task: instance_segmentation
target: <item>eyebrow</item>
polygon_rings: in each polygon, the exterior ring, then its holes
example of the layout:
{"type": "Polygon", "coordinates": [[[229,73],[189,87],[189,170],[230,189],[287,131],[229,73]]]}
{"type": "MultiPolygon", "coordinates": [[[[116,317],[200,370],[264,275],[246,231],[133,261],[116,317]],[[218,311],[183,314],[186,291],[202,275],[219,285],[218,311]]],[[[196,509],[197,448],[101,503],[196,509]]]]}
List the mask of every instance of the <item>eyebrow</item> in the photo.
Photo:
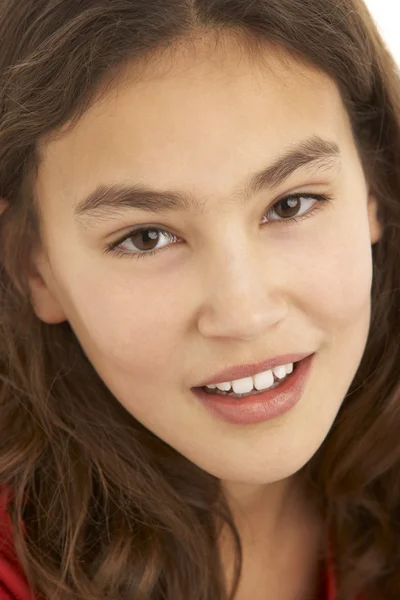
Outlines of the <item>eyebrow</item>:
{"type": "MultiPolygon", "coordinates": [[[[170,190],[159,190],[139,184],[116,183],[107,185],[101,184],[74,207],[74,214],[77,221],[89,222],[115,217],[129,209],[135,209],[160,214],[181,211],[199,213],[202,203],[191,194],[186,192],[170,190]]],[[[265,189],[274,189],[283,183],[296,171],[306,167],[317,166],[322,169],[331,169],[340,165],[340,148],[336,142],[326,140],[318,136],[312,136],[293,146],[270,165],[252,174],[241,188],[237,192],[234,196],[246,201],[253,195],[265,189]]]]}

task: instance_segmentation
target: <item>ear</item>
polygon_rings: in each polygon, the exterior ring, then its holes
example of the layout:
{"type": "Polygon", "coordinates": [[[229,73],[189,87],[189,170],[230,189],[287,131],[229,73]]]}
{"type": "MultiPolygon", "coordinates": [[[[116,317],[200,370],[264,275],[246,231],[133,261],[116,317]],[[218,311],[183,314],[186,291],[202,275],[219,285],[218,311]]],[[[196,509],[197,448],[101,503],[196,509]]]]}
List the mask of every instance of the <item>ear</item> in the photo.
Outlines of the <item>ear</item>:
{"type": "Polygon", "coordinates": [[[377,212],[378,214],[378,202],[376,198],[373,194],[369,194],[368,199],[368,214],[370,234],[371,244],[372,245],[376,243],[381,239],[383,232],[383,225],[379,222],[377,212]]]}
{"type": "MultiPolygon", "coordinates": [[[[57,295],[55,292],[55,285],[50,266],[44,252],[40,252],[36,256],[32,258],[31,266],[28,275],[28,280],[34,312],[40,320],[49,324],[54,324],[64,322],[67,318],[61,305],[57,299],[57,295]]],[[[0,217],[10,204],[6,198],[0,197],[0,217]]]]}
{"type": "Polygon", "coordinates": [[[38,318],[44,322],[50,324],[54,324],[61,323],[67,320],[66,315],[62,306],[58,299],[61,295],[61,291],[57,293],[57,287],[53,275],[52,270],[47,258],[42,251],[33,258],[32,265],[32,270],[28,277],[28,279],[34,311],[38,318]]]}

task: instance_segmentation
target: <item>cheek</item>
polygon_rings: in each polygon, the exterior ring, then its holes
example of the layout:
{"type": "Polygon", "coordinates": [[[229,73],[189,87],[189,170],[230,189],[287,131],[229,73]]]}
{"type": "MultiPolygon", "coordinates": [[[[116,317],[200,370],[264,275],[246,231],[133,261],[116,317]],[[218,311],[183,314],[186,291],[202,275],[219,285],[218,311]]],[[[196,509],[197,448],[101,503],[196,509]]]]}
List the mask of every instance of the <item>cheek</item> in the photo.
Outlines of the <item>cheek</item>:
{"type": "Polygon", "coordinates": [[[301,260],[296,259],[292,266],[293,286],[303,313],[317,320],[317,326],[326,321],[337,327],[345,327],[357,320],[360,313],[369,311],[372,279],[372,255],[367,222],[359,222],[357,227],[348,220],[341,219],[336,225],[331,224],[327,227],[321,228],[317,234],[313,233],[306,242],[302,242],[302,251],[297,253],[301,260]]]}
{"type": "Polygon", "coordinates": [[[163,380],[176,376],[176,369],[182,368],[182,324],[185,302],[178,282],[167,278],[162,278],[158,284],[153,281],[147,285],[141,280],[139,290],[134,280],[118,282],[114,277],[111,294],[109,286],[104,286],[104,277],[97,277],[92,279],[86,278],[84,287],[80,286],[73,291],[74,321],[70,323],[95,368],[105,377],[115,379],[121,376],[153,383],[156,371],[163,380]]]}

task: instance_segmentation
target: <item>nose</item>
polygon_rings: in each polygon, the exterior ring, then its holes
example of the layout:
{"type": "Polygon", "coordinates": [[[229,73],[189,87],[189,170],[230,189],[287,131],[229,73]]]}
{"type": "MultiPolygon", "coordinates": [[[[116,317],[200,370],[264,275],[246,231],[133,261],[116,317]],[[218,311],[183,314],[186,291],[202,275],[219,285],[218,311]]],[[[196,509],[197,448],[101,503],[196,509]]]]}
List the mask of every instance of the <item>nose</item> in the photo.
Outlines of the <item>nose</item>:
{"type": "Polygon", "coordinates": [[[286,318],[288,311],[288,305],[283,288],[283,273],[271,256],[266,260],[265,251],[265,246],[262,253],[258,245],[258,252],[254,249],[245,253],[235,250],[231,251],[228,259],[222,253],[208,262],[203,272],[202,289],[206,291],[198,318],[198,329],[204,337],[227,337],[245,340],[249,340],[266,335],[270,329],[286,318]]]}

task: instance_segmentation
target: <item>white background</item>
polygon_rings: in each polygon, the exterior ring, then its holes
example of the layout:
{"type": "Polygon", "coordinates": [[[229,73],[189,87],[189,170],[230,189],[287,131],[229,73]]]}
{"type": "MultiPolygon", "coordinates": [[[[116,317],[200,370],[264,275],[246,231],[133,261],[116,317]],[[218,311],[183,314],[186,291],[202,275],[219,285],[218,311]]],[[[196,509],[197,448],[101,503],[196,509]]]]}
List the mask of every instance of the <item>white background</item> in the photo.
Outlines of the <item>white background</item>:
{"type": "Polygon", "coordinates": [[[364,0],[377,24],[381,34],[397,62],[400,66],[400,0],[364,0]]]}

